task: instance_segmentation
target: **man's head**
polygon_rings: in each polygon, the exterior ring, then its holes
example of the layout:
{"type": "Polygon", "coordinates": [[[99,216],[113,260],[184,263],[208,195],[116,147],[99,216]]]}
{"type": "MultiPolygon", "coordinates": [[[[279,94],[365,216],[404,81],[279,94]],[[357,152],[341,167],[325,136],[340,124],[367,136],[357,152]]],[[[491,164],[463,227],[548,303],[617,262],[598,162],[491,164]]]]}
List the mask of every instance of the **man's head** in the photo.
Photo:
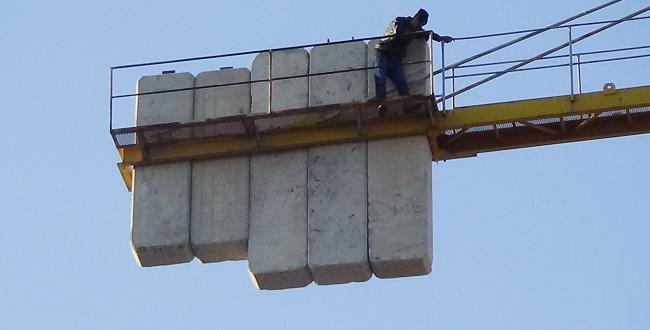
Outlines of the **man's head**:
{"type": "Polygon", "coordinates": [[[423,9],[419,9],[417,13],[414,15],[412,20],[411,21],[412,29],[416,30],[423,28],[421,27],[427,24],[429,15],[427,11],[423,9]]]}

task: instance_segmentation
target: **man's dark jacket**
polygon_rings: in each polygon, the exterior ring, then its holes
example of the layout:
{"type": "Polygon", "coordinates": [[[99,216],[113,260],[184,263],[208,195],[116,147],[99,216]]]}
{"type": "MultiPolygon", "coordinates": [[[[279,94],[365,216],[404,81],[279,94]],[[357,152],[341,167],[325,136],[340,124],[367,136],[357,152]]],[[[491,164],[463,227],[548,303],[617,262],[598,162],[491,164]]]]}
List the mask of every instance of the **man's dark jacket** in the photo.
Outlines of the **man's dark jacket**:
{"type": "MultiPolygon", "coordinates": [[[[386,37],[382,38],[376,46],[377,51],[385,53],[395,59],[399,59],[403,58],[406,52],[406,49],[410,42],[415,38],[423,38],[428,40],[428,34],[415,35],[411,36],[403,36],[401,35],[406,34],[425,31],[421,28],[415,31],[411,25],[411,20],[414,18],[410,17],[396,17],[389,25],[384,34],[386,37]]],[[[441,37],[437,34],[433,32],[433,40],[437,41],[441,41],[441,37]]]]}

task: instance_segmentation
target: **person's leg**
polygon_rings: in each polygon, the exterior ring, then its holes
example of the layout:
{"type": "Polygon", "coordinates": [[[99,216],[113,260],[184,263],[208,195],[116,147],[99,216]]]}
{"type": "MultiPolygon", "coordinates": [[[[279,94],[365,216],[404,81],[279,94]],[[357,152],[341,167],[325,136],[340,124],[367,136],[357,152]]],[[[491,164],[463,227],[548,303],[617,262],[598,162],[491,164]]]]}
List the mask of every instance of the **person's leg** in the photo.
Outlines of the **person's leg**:
{"type": "Polygon", "coordinates": [[[384,99],[386,96],[386,83],[388,71],[388,56],[380,51],[377,51],[375,59],[375,67],[374,71],[375,85],[375,94],[377,99],[384,99]]]}
{"type": "Polygon", "coordinates": [[[409,87],[406,78],[403,65],[401,60],[392,60],[389,66],[388,73],[389,77],[393,82],[400,96],[410,95],[409,87]]]}

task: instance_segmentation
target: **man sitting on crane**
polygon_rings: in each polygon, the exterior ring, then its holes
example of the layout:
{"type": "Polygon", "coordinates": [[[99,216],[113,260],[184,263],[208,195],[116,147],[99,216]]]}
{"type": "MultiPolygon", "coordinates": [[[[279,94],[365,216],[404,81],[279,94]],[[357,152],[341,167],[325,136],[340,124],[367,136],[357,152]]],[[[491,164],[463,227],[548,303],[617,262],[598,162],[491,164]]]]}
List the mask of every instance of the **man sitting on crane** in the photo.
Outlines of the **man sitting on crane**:
{"type": "MultiPolygon", "coordinates": [[[[405,75],[402,60],[406,53],[406,48],[414,38],[422,38],[428,41],[428,34],[423,33],[417,34],[415,33],[425,31],[421,28],[427,24],[429,14],[425,9],[421,9],[412,17],[396,17],[390,24],[384,34],[385,35],[376,46],[375,68],[374,72],[375,82],[376,99],[381,100],[386,97],[386,79],[389,77],[396,87],[400,96],[409,95],[409,87],[405,75]]],[[[432,32],[432,39],[436,41],[448,43],[454,40],[451,36],[441,36],[432,32]]]]}

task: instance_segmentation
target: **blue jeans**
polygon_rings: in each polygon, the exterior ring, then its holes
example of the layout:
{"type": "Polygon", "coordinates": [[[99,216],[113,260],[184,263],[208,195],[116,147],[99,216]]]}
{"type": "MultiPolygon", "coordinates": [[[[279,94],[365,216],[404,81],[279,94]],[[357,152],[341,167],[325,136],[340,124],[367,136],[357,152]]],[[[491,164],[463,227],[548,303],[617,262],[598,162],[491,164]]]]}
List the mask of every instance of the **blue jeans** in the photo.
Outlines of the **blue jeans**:
{"type": "Polygon", "coordinates": [[[408,84],[405,76],[404,69],[401,58],[393,58],[386,53],[381,51],[377,51],[375,59],[375,65],[376,67],[374,71],[375,83],[375,94],[378,99],[384,99],[386,96],[386,81],[389,77],[396,87],[400,96],[408,95],[410,94],[408,84]]]}

